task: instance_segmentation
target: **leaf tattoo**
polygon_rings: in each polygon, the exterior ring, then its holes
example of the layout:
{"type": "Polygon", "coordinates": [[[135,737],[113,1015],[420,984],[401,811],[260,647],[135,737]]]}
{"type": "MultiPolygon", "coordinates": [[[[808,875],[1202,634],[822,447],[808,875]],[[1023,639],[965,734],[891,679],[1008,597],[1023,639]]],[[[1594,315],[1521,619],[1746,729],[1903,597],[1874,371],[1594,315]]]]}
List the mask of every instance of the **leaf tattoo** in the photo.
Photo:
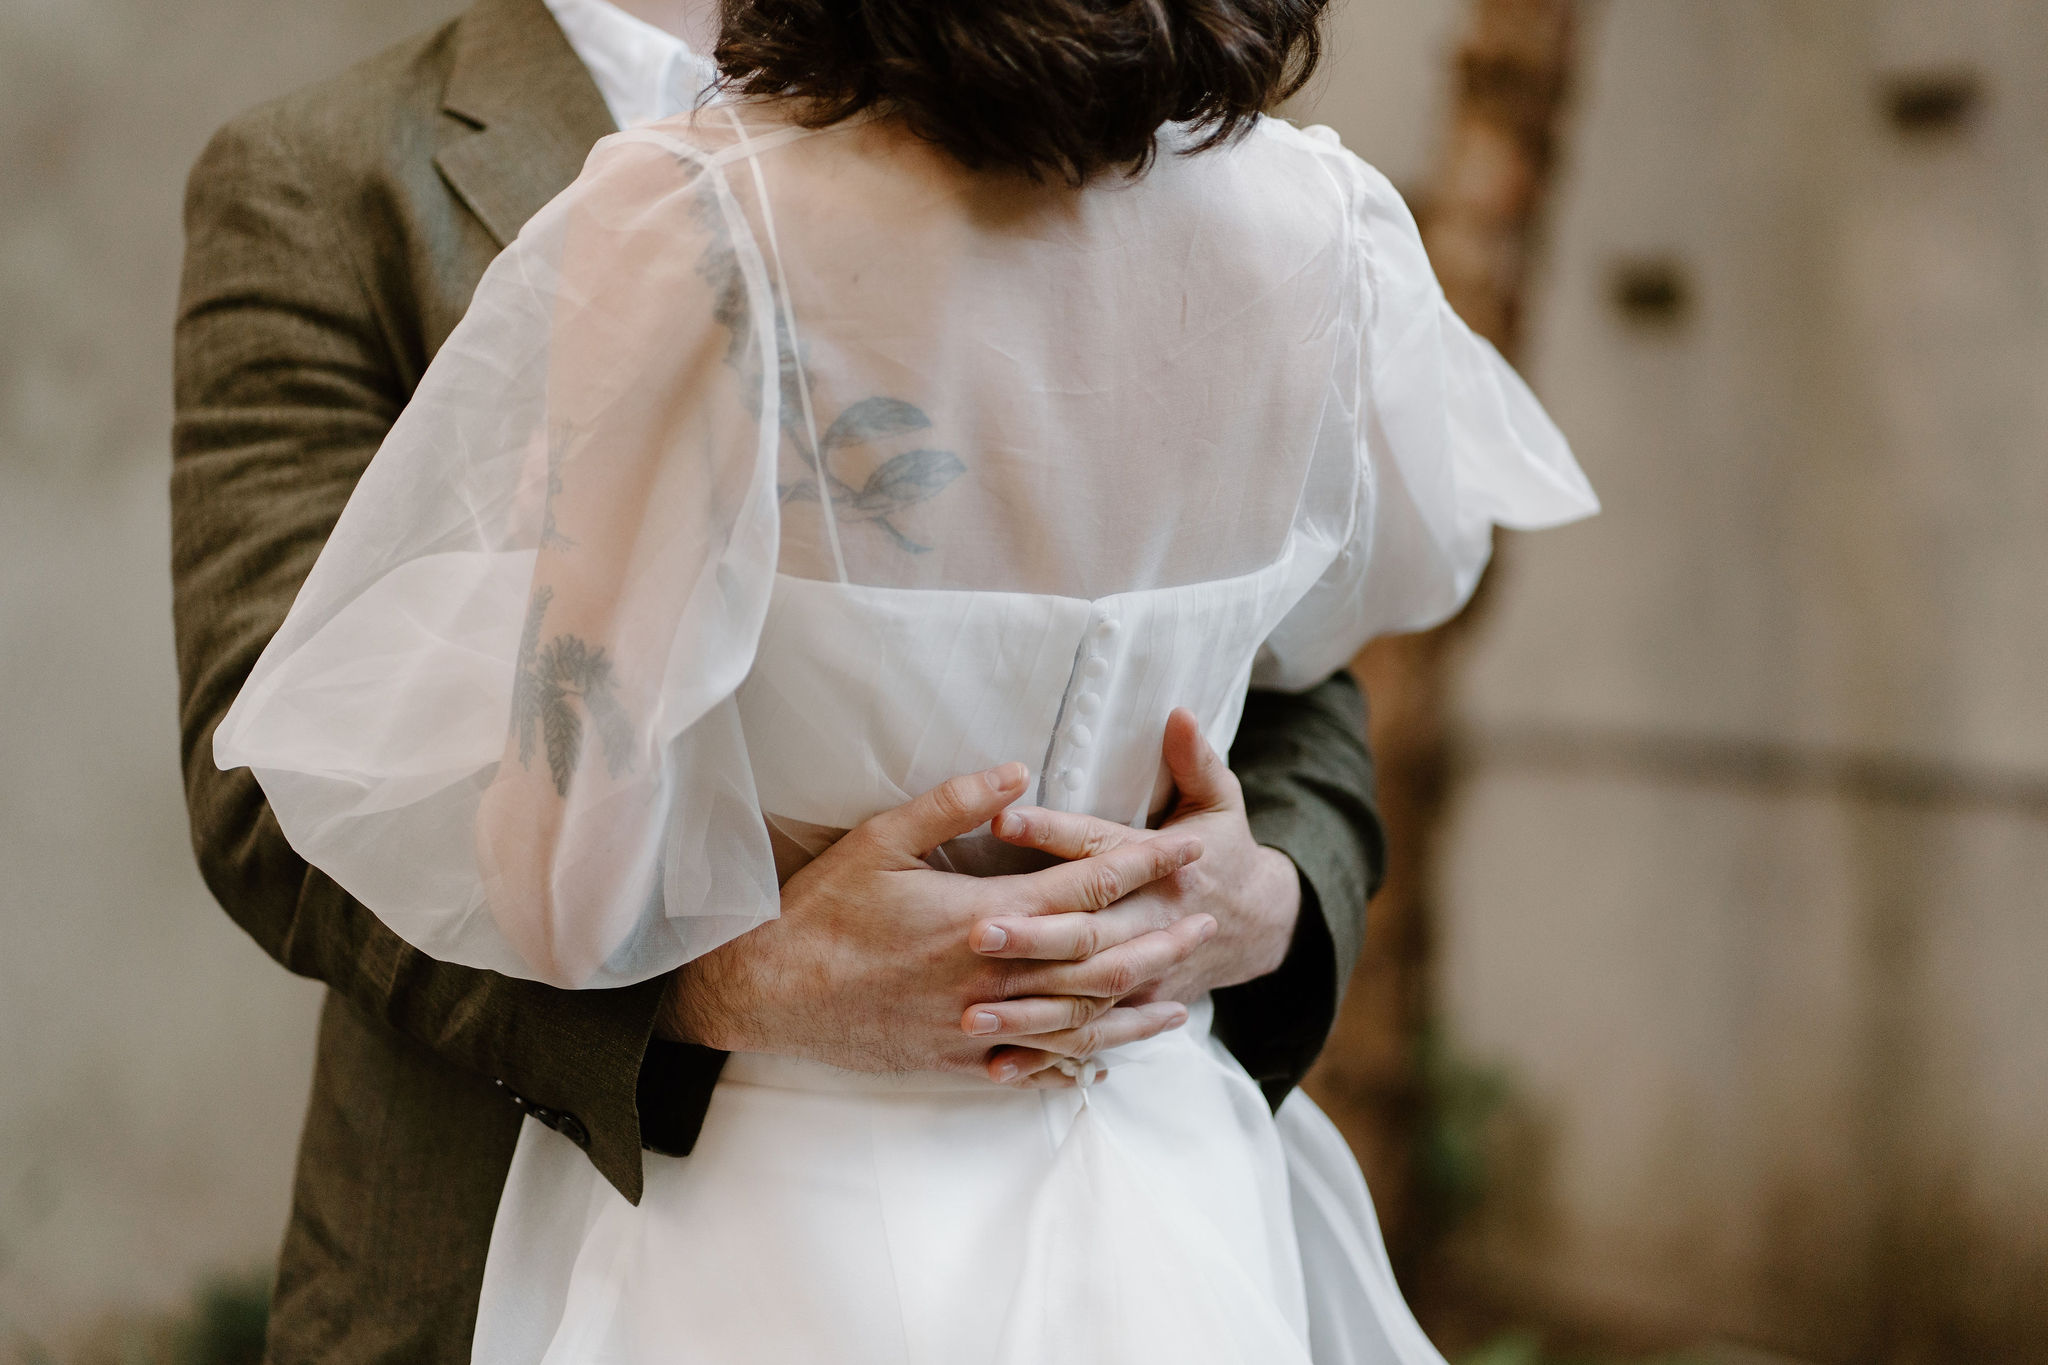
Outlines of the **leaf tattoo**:
{"type": "Polygon", "coordinates": [[[864,443],[885,437],[929,429],[933,423],[923,410],[905,400],[876,396],[856,402],[841,413],[820,439],[820,443],[827,451],[864,443]]]}
{"type": "MultiPolygon", "coordinates": [[[[931,549],[908,538],[890,518],[939,494],[965,471],[965,464],[951,451],[921,448],[898,454],[874,469],[858,489],[830,470],[831,454],[879,439],[929,429],[933,423],[922,409],[901,399],[877,396],[864,399],[848,407],[820,438],[835,515],[872,522],[906,552],[917,554],[931,549]]],[[[817,501],[819,496],[815,480],[800,480],[781,489],[783,501],[817,501]]]]}
{"type": "MultiPolygon", "coordinates": [[[[829,493],[833,516],[874,523],[903,551],[919,555],[931,549],[906,536],[890,518],[935,497],[966,471],[966,465],[951,451],[921,448],[896,455],[874,469],[858,488],[835,472],[832,457],[848,449],[931,429],[934,423],[922,409],[903,399],[877,395],[848,405],[817,440],[814,451],[804,417],[804,391],[812,386],[800,347],[779,308],[774,317],[780,399],[780,425],[784,435],[810,468],[778,489],[781,502],[819,502],[821,481],[829,493]]],[[[713,319],[728,332],[725,363],[739,375],[746,409],[758,419],[761,367],[747,291],[738,257],[715,195],[708,185],[692,203],[692,213],[709,238],[695,270],[713,288],[713,319]]]]}
{"type": "Polygon", "coordinates": [[[598,735],[609,773],[615,778],[631,766],[634,727],[616,696],[612,662],[602,647],[593,648],[575,634],[559,634],[542,647],[540,640],[542,624],[554,590],[545,586],[534,591],[522,633],[513,687],[512,718],[521,765],[530,769],[536,748],[545,749],[550,775],[558,794],[565,797],[582,755],[585,721],[571,700],[580,701],[598,735]]]}

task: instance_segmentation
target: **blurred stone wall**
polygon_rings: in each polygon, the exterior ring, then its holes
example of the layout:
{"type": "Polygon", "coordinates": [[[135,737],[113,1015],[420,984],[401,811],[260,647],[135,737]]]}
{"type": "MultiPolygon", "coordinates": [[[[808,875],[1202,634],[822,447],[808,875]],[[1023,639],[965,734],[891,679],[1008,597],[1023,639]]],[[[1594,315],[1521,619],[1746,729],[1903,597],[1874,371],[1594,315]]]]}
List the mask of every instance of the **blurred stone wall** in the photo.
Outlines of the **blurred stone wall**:
{"type": "Polygon", "coordinates": [[[1583,80],[1532,338],[1532,378],[1578,449],[1607,509],[1584,527],[1506,542],[1500,580],[1463,677],[1466,762],[1445,871],[1438,979],[1451,1041],[1509,1084],[1491,1206],[1459,1252],[1474,1281],[1553,1316],[1671,1336],[1729,1336],[1820,1361],[2048,1361],[2048,569],[2048,6],[2033,0],[1629,0],[1589,7],[1583,80]]]}
{"type": "Polygon", "coordinates": [[[167,569],[166,495],[170,328],[182,245],[179,218],[184,175],[212,129],[239,109],[342,67],[450,11],[447,3],[76,0],[15,0],[0,9],[0,696],[6,703],[0,730],[0,1361],[61,1352],[104,1317],[182,1304],[204,1276],[263,1267],[281,1234],[319,991],[281,971],[213,906],[189,854],[179,780],[167,569]]]}

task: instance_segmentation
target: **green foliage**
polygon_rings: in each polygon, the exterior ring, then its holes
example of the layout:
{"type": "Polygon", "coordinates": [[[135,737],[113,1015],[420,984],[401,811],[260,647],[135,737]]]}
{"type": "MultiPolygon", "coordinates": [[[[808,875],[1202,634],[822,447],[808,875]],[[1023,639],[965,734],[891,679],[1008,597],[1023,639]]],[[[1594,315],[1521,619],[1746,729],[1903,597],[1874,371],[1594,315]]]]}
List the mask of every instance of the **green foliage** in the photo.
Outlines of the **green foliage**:
{"type": "Polygon", "coordinates": [[[1456,1365],[1710,1365],[1704,1358],[1685,1353],[1661,1354],[1653,1356],[1620,1356],[1609,1353],[1559,1352],[1547,1348],[1541,1334],[1529,1329],[1515,1329],[1501,1334],[1460,1358],[1456,1365]]]}
{"type": "Polygon", "coordinates": [[[270,1283],[267,1275],[216,1278],[201,1287],[186,1318],[172,1332],[170,1365],[261,1365],[269,1307],[270,1283]]]}
{"type": "Polygon", "coordinates": [[[1502,1334],[1481,1347],[1463,1356],[1457,1365],[1547,1365],[1547,1359],[1543,1350],[1541,1338],[1532,1332],[1518,1330],[1502,1334]]]}
{"type": "MultiPolygon", "coordinates": [[[[1415,1135],[1416,1180],[1432,1226],[1439,1235],[1450,1231],[1479,1205],[1489,1188],[1488,1138],[1492,1122],[1509,1097],[1510,1083],[1504,1071],[1474,1064],[1456,1053],[1435,1024],[1425,1029],[1418,1045],[1418,1069],[1424,1100],[1415,1135]]],[[[1523,1365],[1524,1357],[1510,1354],[1483,1360],[1481,1365],[1523,1365]]],[[[1512,1348],[1507,1337],[1489,1347],[1512,1348]]]]}

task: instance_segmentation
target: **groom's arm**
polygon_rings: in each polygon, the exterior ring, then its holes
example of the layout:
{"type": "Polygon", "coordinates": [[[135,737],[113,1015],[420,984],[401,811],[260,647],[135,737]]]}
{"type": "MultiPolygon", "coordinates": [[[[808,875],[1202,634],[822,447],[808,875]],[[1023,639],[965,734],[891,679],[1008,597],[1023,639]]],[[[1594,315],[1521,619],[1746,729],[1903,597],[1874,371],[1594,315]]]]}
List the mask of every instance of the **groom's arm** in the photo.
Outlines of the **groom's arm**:
{"type": "Polygon", "coordinates": [[[620,990],[571,992],[439,962],[405,944],[357,901],[291,850],[250,771],[219,772],[212,760],[213,732],[292,602],[361,473],[405,402],[390,298],[373,298],[362,281],[345,227],[312,185],[284,129],[262,113],[235,122],[210,145],[189,182],[185,269],[176,337],[176,411],[171,488],[173,579],[184,770],[193,841],[205,879],[229,915],[284,967],[316,979],[452,1064],[499,1081],[515,1100],[586,1147],[597,1168],[630,1199],[639,1195],[643,1127],[635,1099],[645,1060],[661,1073],[653,1092],[687,1132],[662,1145],[688,1147],[720,1060],[702,1049],[648,1046],[666,983],[659,979],[620,990]]]}
{"type": "Polygon", "coordinates": [[[1374,769],[1366,741],[1366,699],[1349,673],[1341,673],[1302,695],[1253,689],[1228,760],[1241,785],[1254,841],[1288,855],[1300,876],[1301,906],[1288,953],[1277,972],[1215,993],[1215,1032],[1275,1102],[1303,1078],[1327,1039],[1364,938],[1366,905],[1386,874],[1386,840],[1374,796],[1374,769]]]}

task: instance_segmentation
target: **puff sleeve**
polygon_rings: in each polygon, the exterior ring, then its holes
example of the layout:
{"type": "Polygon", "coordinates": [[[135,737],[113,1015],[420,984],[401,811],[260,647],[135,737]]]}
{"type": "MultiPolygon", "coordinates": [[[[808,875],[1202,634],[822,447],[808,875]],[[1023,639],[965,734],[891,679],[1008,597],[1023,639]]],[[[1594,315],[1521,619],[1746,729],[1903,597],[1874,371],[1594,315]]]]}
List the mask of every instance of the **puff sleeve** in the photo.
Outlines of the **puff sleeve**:
{"type": "Polygon", "coordinates": [[[751,666],[776,569],[777,335],[767,269],[718,160],[630,132],[599,143],[579,180],[536,216],[496,262],[364,475],[291,611],[215,736],[216,763],[252,768],[292,845],[417,948],[439,959],[571,987],[625,985],[670,969],[776,914],[780,898],[733,694],[751,666]]]}
{"type": "Polygon", "coordinates": [[[1431,268],[1414,218],[1394,187],[1377,171],[1338,149],[1353,194],[1353,245],[1362,304],[1355,392],[1345,395],[1356,418],[1357,479],[1351,532],[1329,567],[1268,638],[1253,679],[1260,685],[1299,690],[1330,674],[1375,636],[1427,629],[1453,616],[1469,599],[1490,557],[1494,526],[1538,530],[1590,516],[1599,504],[1561,433],[1515,370],[1452,311],[1431,268]]]}

